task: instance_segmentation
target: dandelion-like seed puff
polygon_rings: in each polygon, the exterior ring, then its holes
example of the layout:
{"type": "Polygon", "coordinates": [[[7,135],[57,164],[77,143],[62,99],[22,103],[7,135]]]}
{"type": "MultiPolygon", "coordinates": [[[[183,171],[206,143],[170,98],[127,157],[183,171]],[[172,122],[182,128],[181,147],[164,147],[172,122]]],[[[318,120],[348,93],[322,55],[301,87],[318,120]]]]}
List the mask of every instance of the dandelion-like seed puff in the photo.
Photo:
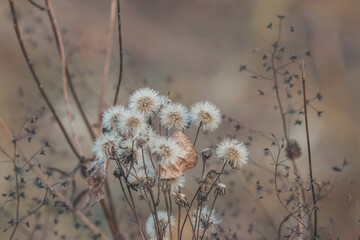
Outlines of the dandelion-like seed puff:
{"type": "Polygon", "coordinates": [[[160,117],[161,124],[166,128],[170,130],[182,130],[186,128],[188,126],[190,119],[188,111],[182,104],[168,104],[162,108],[159,115],[160,117]]]}
{"type": "Polygon", "coordinates": [[[159,160],[162,165],[174,164],[177,160],[178,157],[180,153],[180,149],[176,142],[170,138],[168,139],[165,137],[157,137],[159,138],[155,138],[152,142],[152,154],[159,160]]]}
{"type": "MultiPolygon", "coordinates": [[[[157,212],[158,216],[159,224],[160,231],[164,237],[163,239],[166,240],[168,240],[169,230],[168,216],[166,211],[159,211],[157,212]]],[[[157,235],[156,228],[153,215],[150,215],[146,223],[146,231],[150,238],[149,240],[157,240],[157,235]]],[[[175,218],[171,215],[170,220],[171,218],[171,227],[173,227],[175,223],[175,218]]]]}
{"type": "Polygon", "coordinates": [[[248,152],[246,147],[243,143],[236,139],[225,139],[217,146],[216,153],[217,157],[224,162],[228,162],[229,165],[234,169],[239,169],[245,165],[248,161],[248,152]]]}
{"type": "Polygon", "coordinates": [[[146,117],[150,116],[156,112],[159,108],[160,107],[161,101],[160,97],[158,96],[158,92],[152,89],[147,88],[144,88],[137,90],[130,96],[129,103],[129,108],[137,111],[143,113],[146,117]]]}
{"type": "Polygon", "coordinates": [[[201,126],[201,130],[206,131],[212,131],[216,130],[219,126],[221,122],[221,114],[219,109],[213,104],[207,101],[196,102],[190,109],[191,122],[197,127],[201,126]]]}
{"type": "Polygon", "coordinates": [[[197,221],[199,221],[201,229],[211,229],[211,231],[215,231],[216,230],[216,226],[220,224],[222,222],[217,216],[216,211],[215,209],[209,210],[208,209],[206,205],[201,211],[201,215],[200,212],[195,210],[193,212],[193,222],[195,222],[197,217],[197,221]]]}
{"type": "Polygon", "coordinates": [[[145,117],[143,114],[137,111],[133,110],[125,110],[123,114],[119,121],[118,120],[117,126],[121,133],[127,136],[133,136],[138,134],[147,130],[147,125],[145,117]]]}
{"type": "Polygon", "coordinates": [[[106,110],[103,115],[102,122],[105,128],[109,130],[115,129],[117,124],[120,119],[122,115],[125,110],[124,106],[113,106],[106,110]]]}
{"type": "Polygon", "coordinates": [[[94,142],[93,148],[93,152],[94,152],[97,159],[100,160],[104,160],[109,158],[112,154],[117,153],[122,138],[113,134],[109,133],[111,134],[102,134],[98,136],[94,142]]]}

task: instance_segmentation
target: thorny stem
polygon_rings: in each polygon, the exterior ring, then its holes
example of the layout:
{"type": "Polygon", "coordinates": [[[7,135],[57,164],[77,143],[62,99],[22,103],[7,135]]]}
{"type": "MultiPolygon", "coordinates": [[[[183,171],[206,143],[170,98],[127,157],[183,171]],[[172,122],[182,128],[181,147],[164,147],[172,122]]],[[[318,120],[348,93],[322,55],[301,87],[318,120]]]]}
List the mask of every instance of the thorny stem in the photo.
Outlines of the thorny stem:
{"type": "Polygon", "coordinates": [[[311,151],[310,144],[310,140],[308,124],[308,117],[306,99],[306,93],[305,78],[305,74],[304,63],[303,61],[301,66],[302,72],[302,77],[303,93],[304,111],[305,119],[306,135],[307,139],[308,157],[309,166],[310,180],[310,185],[311,187],[314,212],[314,236],[317,236],[317,213],[316,198],[314,186],[315,182],[313,177],[312,166],[311,151]]]}
{"type": "Polygon", "coordinates": [[[117,86],[113,105],[116,105],[119,93],[120,87],[122,81],[123,65],[123,53],[122,38],[121,25],[120,4],[120,0],[117,0],[117,9],[118,29],[119,47],[120,63],[119,70],[119,74],[117,86]]]}

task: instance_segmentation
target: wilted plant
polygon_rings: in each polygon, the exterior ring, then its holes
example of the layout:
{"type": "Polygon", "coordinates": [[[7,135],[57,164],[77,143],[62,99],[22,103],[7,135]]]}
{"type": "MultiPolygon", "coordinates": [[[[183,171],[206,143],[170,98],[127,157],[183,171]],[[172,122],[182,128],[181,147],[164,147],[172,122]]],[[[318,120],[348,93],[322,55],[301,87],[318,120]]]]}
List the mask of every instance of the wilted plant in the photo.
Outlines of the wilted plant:
{"type": "Polygon", "coordinates": [[[104,196],[102,188],[105,181],[109,161],[114,161],[118,167],[114,170],[114,175],[119,181],[122,190],[131,210],[135,216],[142,239],[146,239],[133,195],[138,193],[143,204],[148,207],[150,214],[146,223],[146,233],[150,239],[171,239],[182,238],[184,226],[187,222],[191,225],[193,239],[204,239],[207,230],[215,230],[221,221],[215,212],[214,206],[218,197],[224,196],[226,187],[220,180],[226,166],[238,170],[248,162],[248,153],[244,144],[236,139],[224,139],[218,145],[216,151],[216,158],[223,162],[222,170],[206,169],[206,162],[212,158],[212,150],[208,148],[203,150],[199,153],[195,150],[195,145],[201,131],[210,132],[216,130],[220,124],[221,118],[220,110],[214,105],[206,100],[193,104],[189,111],[182,104],[173,102],[165,96],[160,96],[157,91],[148,88],[144,88],[135,91],[131,96],[127,107],[118,105],[109,108],[104,114],[102,120],[103,125],[102,134],[97,137],[94,143],[94,152],[97,159],[88,166],[89,175],[87,179],[91,190],[99,202],[104,196]],[[188,202],[188,196],[180,192],[184,186],[186,170],[196,167],[199,154],[202,158],[202,175],[193,180],[198,184],[198,189],[188,202]],[[172,200],[178,205],[177,231],[174,229],[175,221],[172,200]],[[210,200],[211,193],[215,193],[210,207],[207,206],[210,200]],[[184,220],[180,217],[181,210],[186,213],[184,220]],[[193,142],[186,135],[195,136],[193,142]],[[196,128],[189,128],[192,123],[196,128]],[[165,210],[159,210],[165,206],[165,210]]]}

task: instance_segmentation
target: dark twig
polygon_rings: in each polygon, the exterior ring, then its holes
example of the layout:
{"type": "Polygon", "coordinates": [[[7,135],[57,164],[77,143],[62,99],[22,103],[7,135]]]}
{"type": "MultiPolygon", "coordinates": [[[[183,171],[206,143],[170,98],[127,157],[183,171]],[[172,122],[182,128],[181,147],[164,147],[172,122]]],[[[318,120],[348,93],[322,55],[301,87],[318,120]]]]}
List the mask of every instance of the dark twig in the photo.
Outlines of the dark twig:
{"type": "Polygon", "coordinates": [[[60,119],[52,103],[42,85],[39,79],[31,60],[30,59],[27,51],[23,41],[21,33],[19,29],[17,18],[15,6],[13,0],[9,0],[9,3],[13,20],[13,26],[22,52],[27,64],[29,69],[38,88],[41,94],[51,111],[63,134],[71,149],[80,162],[84,161],[83,155],[82,157],[77,151],[65,129],[65,128],[60,119]]]}
{"type": "Polygon", "coordinates": [[[117,84],[115,96],[114,100],[113,105],[116,105],[119,93],[120,87],[122,81],[123,65],[123,51],[122,40],[121,25],[120,4],[120,0],[117,0],[117,9],[118,29],[119,47],[120,62],[119,71],[118,83],[117,84]]]}
{"type": "Polygon", "coordinates": [[[317,234],[317,213],[316,198],[314,186],[314,181],[312,169],[311,149],[310,146],[310,138],[309,134],[308,121],[307,107],[306,100],[306,93],[305,78],[305,74],[304,63],[303,61],[301,66],[302,72],[302,79],[303,91],[304,111],[305,119],[306,135],[307,139],[308,157],[309,167],[310,179],[310,183],[311,187],[314,212],[314,230],[313,228],[314,234],[313,234],[316,238],[317,234]]]}

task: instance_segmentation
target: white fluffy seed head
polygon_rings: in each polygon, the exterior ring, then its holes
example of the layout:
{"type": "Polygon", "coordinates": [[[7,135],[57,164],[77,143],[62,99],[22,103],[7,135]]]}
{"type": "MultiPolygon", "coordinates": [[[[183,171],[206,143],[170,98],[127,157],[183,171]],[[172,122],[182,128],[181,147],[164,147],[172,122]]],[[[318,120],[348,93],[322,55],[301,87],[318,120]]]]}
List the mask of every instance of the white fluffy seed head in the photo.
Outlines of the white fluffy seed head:
{"type": "Polygon", "coordinates": [[[201,215],[199,210],[197,214],[196,215],[196,210],[193,211],[193,221],[194,223],[197,217],[197,221],[200,223],[200,227],[203,229],[211,229],[211,231],[215,231],[216,230],[216,226],[220,224],[222,221],[217,217],[216,210],[214,209],[211,210],[211,213],[208,209],[206,205],[201,211],[201,215]],[[209,216],[210,214],[210,218],[209,216]]]}
{"type": "Polygon", "coordinates": [[[174,164],[177,160],[178,157],[180,153],[180,148],[175,141],[170,138],[162,137],[156,137],[152,142],[151,150],[152,154],[156,157],[159,162],[160,160],[160,164],[165,165],[174,164]]]}
{"type": "Polygon", "coordinates": [[[201,101],[196,103],[191,107],[190,112],[191,120],[197,128],[201,125],[201,130],[206,131],[212,131],[216,130],[219,126],[221,122],[221,114],[219,109],[213,104],[207,101],[201,101]]]}
{"type": "Polygon", "coordinates": [[[183,176],[181,176],[176,178],[166,179],[162,180],[163,185],[163,189],[169,192],[171,192],[178,193],[180,188],[184,187],[185,181],[185,177],[183,176]]]}
{"type": "MultiPolygon", "coordinates": [[[[163,236],[164,236],[163,240],[168,240],[169,232],[169,227],[168,216],[166,211],[159,211],[157,212],[158,216],[160,230],[163,236]]],[[[154,216],[152,215],[150,215],[146,223],[146,231],[150,238],[149,240],[157,240],[156,226],[155,225],[154,216]]],[[[175,224],[175,219],[172,215],[170,216],[171,222],[171,226],[172,228],[175,224]]]]}
{"type": "Polygon", "coordinates": [[[104,160],[108,159],[111,155],[116,154],[119,148],[120,143],[122,139],[122,138],[111,133],[107,133],[109,134],[102,134],[97,137],[94,142],[93,148],[93,152],[94,152],[97,159],[100,160],[104,160]]]}
{"type": "Polygon", "coordinates": [[[160,100],[161,100],[158,95],[158,92],[152,89],[148,88],[144,88],[137,90],[130,96],[129,103],[129,108],[138,111],[142,113],[146,116],[149,116],[156,112],[159,108],[161,103],[160,100]]]}
{"type": "Polygon", "coordinates": [[[123,135],[128,136],[134,136],[138,134],[138,133],[145,132],[147,128],[147,125],[145,116],[141,113],[137,111],[133,110],[127,110],[123,112],[122,116],[119,120],[117,124],[117,126],[119,130],[123,135]]]}
{"type": "Polygon", "coordinates": [[[230,166],[234,169],[239,169],[245,165],[248,161],[248,152],[246,146],[240,141],[236,139],[225,139],[217,146],[216,153],[217,157],[224,162],[226,162],[227,161],[230,166]]]}
{"type": "Polygon", "coordinates": [[[188,126],[190,119],[188,111],[182,104],[178,104],[174,103],[173,104],[169,104],[163,107],[161,110],[159,115],[161,124],[166,128],[170,130],[182,130],[186,128],[188,126]]]}
{"type": "Polygon", "coordinates": [[[155,178],[156,176],[153,167],[149,161],[146,155],[143,156],[145,157],[144,162],[142,156],[139,160],[133,167],[130,172],[128,178],[129,183],[133,183],[138,182],[138,183],[145,182],[147,178],[155,178]]]}
{"type": "Polygon", "coordinates": [[[113,106],[107,109],[104,113],[102,118],[102,122],[104,126],[107,130],[111,130],[116,128],[117,123],[125,110],[124,106],[118,105],[120,106],[113,106]]]}

